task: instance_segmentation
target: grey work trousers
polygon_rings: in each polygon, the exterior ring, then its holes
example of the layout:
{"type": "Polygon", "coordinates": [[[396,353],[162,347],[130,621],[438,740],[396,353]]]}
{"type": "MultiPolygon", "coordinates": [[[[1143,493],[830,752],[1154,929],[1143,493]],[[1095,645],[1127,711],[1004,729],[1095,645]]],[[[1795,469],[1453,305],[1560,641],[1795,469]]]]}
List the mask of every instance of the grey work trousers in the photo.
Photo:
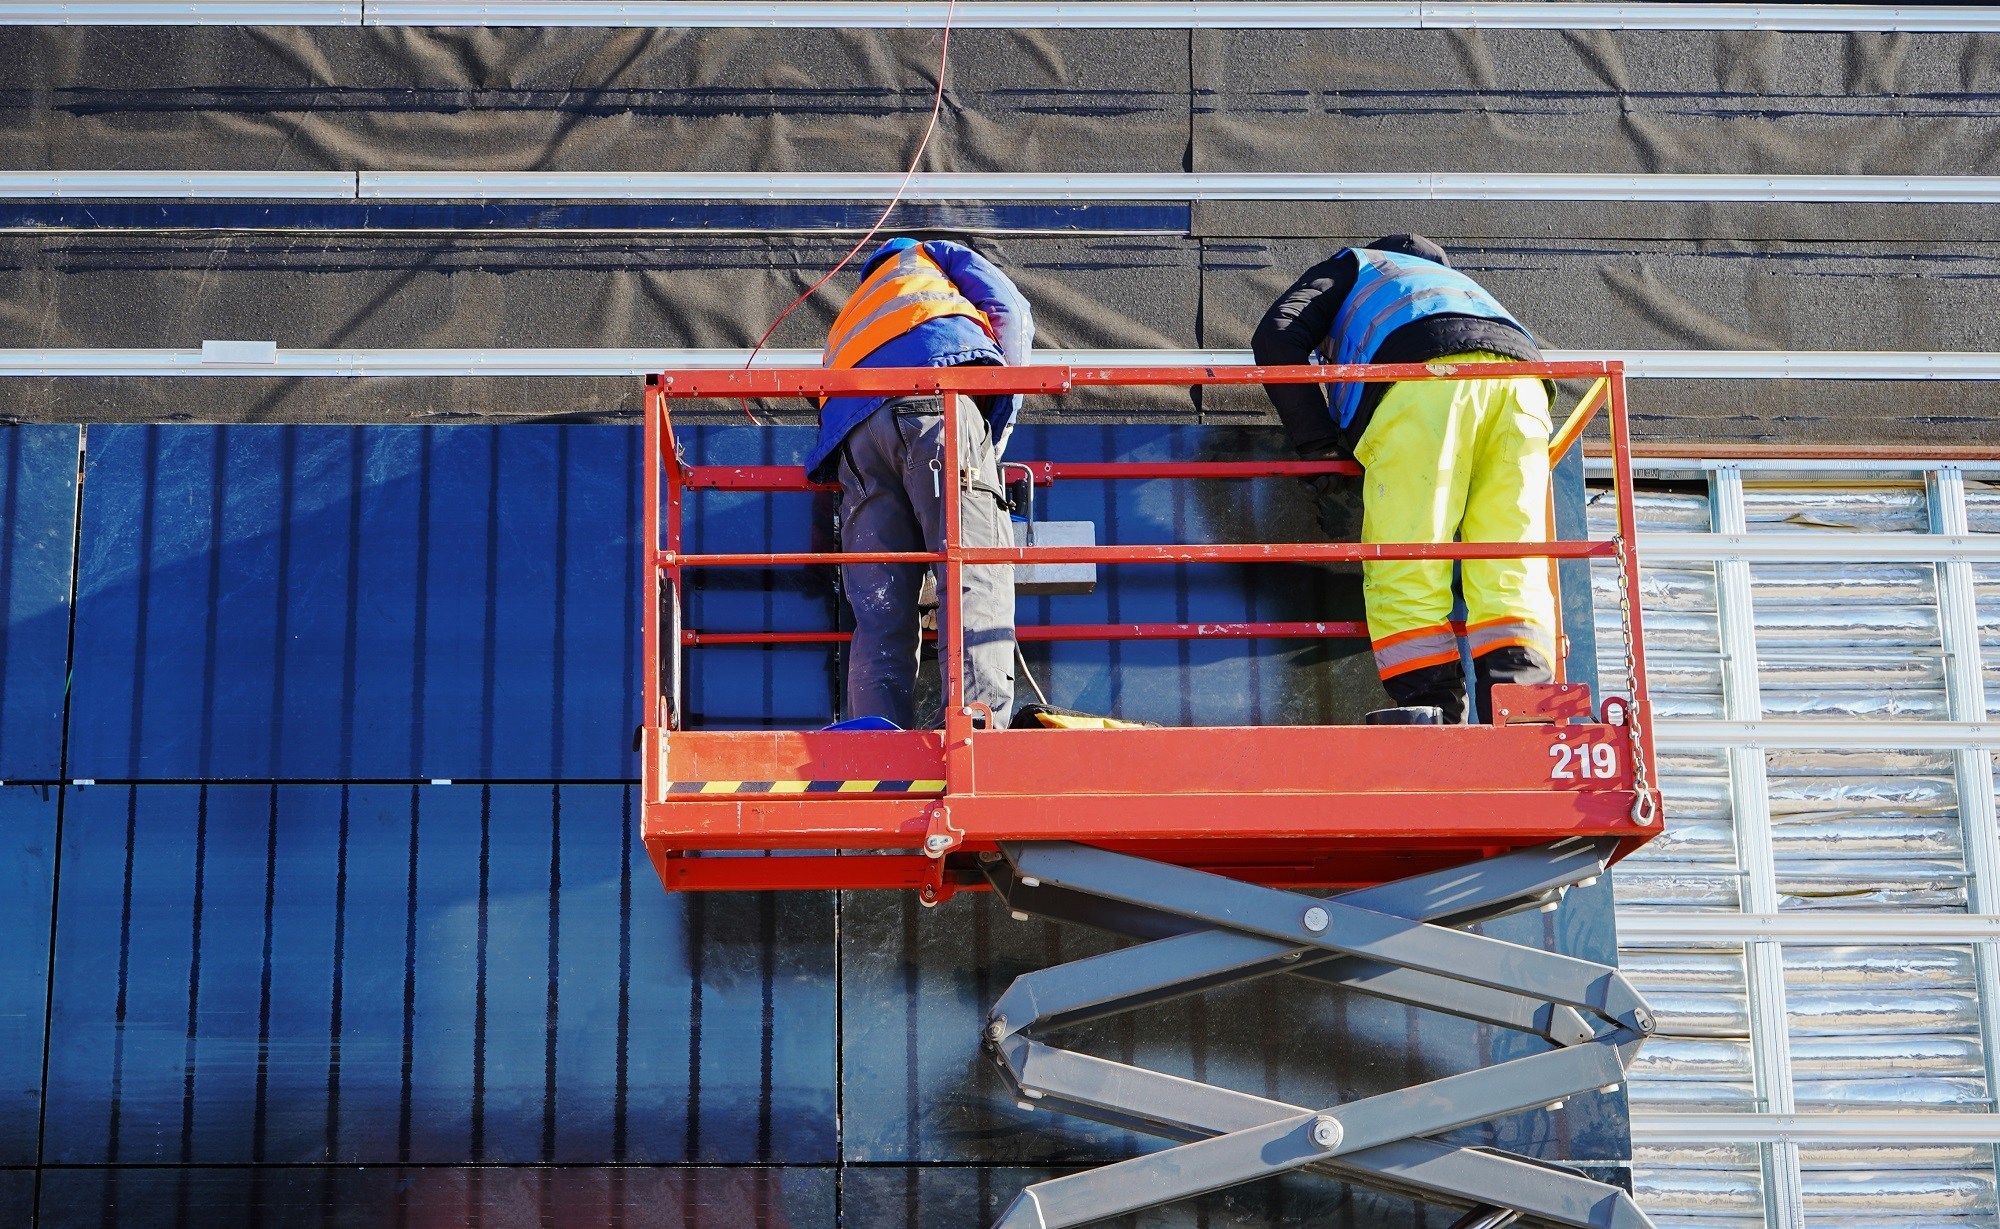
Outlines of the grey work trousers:
{"type": "MultiPolygon", "coordinates": [[[[941,552],[943,548],[945,471],[941,401],[935,397],[894,400],[877,409],[847,435],[839,452],[842,550],[853,552],[941,552]]],[[[855,620],[847,683],[848,717],[881,716],[906,729],[915,726],[914,695],[921,637],[918,604],[924,564],[843,564],[843,582],[855,620]]],[[[986,705],[1003,728],[1011,712],[1014,692],[1014,583],[1012,565],[965,565],[959,603],[940,602],[940,645],[947,642],[950,617],[965,619],[964,701],[986,705]]],[[[960,504],[960,544],[969,547],[1012,547],[1014,543],[988,423],[970,399],[960,400],[959,446],[965,497],[960,504]]],[[[944,563],[935,564],[940,595],[946,594],[944,563]]]]}

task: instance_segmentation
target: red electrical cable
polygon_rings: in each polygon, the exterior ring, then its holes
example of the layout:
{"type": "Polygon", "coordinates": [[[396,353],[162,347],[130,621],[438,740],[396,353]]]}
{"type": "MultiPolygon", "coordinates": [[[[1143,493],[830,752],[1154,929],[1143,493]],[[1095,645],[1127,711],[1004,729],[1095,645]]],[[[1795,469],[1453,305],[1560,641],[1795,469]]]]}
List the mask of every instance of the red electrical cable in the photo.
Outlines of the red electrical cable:
{"type": "MultiPolygon", "coordinates": [[[[929,119],[909,166],[891,199],[870,228],[836,265],[796,298],[780,313],[755,344],[746,360],[744,370],[749,370],[758,354],[785,318],[849,263],[877,234],[901,199],[916,171],[936,127],[941,107],[956,0],[949,1],[945,18],[935,92],[929,119]]],[[[745,398],[740,404],[753,423],[757,421],[745,398]]]]}

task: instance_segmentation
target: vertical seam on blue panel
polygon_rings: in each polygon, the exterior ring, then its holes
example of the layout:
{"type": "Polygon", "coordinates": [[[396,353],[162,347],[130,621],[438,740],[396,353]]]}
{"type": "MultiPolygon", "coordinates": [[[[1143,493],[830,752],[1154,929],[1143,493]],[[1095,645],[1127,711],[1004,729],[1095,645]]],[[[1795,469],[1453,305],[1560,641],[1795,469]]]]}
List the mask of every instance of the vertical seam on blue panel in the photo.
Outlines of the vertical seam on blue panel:
{"type": "Polygon", "coordinates": [[[554,1161],[556,1130],[562,870],[561,848],[562,834],[562,807],[561,784],[551,786],[551,811],[548,932],[545,1008],[544,1073],[542,1120],[541,1158],[545,1163],[554,1161]]]}
{"type": "Polygon", "coordinates": [[[480,789],[480,802],[475,945],[475,969],[471,1109],[469,1152],[471,1161],[485,1160],[485,1100],[488,987],[490,855],[491,847],[491,785],[483,784],[480,789]]]}
{"type": "MultiPolygon", "coordinates": [[[[26,428],[16,424],[6,430],[6,456],[4,466],[0,466],[0,483],[4,483],[4,496],[0,496],[0,608],[11,611],[13,594],[14,542],[21,525],[18,518],[19,490],[23,476],[21,436],[26,428]]],[[[10,724],[6,719],[4,711],[0,709],[0,754],[5,752],[10,724]]],[[[0,696],[4,696],[7,661],[0,656],[0,696]]]]}
{"type": "MultiPolygon", "coordinates": [[[[759,654],[759,672],[762,689],[762,702],[759,713],[768,720],[776,716],[775,677],[782,650],[773,644],[759,654]]],[[[763,627],[775,627],[775,594],[776,572],[771,569],[760,569],[758,573],[762,597],[763,627]]],[[[767,497],[758,501],[762,511],[764,550],[775,550],[775,498],[767,497]]],[[[768,465],[775,461],[774,432],[761,429],[758,433],[762,463],[768,465]]]]}
{"type": "Polygon", "coordinates": [[[703,1034],[705,960],[707,907],[705,893],[696,892],[685,895],[690,974],[690,991],[688,1033],[688,1088],[683,1158],[691,1162],[698,1159],[700,1146],[702,1073],[701,1069],[703,1034]]]}
{"type": "MultiPolygon", "coordinates": [[[[364,504],[362,479],[365,472],[365,432],[358,427],[350,431],[349,458],[349,505],[347,523],[346,587],[343,631],[341,688],[339,701],[341,718],[339,763],[332,766],[336,773],[347,774],[353,770],[355,739],[355,710],[359,663],[358,654],[360,585],[360,546],[364,504]]],[[[343,789],[343,808],[347,805],[343,789]]]]}
{"type": "MultiPolygon", "coordinates": [[[[1108,665],[1106,673],[1107,699],[1106,712],[1116,714],[1122,709],[1123,642],[1113,641],[1106,646],[1108,665]]],[[[1107,618],[1113,623],[1120,622],[1122,585],[1116,568],[1105,570],[1107,618]]],[[[1115,483],[1103,482],[1098,485],[1102,493],[1104,516],[1108,539],[1110,527],[1118,525],[1115,483]]],[[[1100,456],[1117,456],[1115,434],[1111,425],[1100,426],[1100,456]]]]}
{"type": "Polygon", "coordinates": [[[122,1109],[123,1075],[126,1033],[125,1026],[128,1017],[131,926],[134,887],[138,788],[131,785],[128,792],[120,923],[117,987],[114,1005],[114,1030],[106,1161],[112,1164],[118,1163],[122,1136],[122,1109]]]}
{"type": "Polygon", "coordinates": [[[213,776],[213,756],[216,716],[217,669],[224,534],[224,509],[227,496],[226,465],[230,427],[213,427],[211,450],[212,478],[210,497],[207,561],[203,657],[198,760],[200,776],[213,776]]]}
{"type": "Polygon", "coordinates": [[[427,696],[427,669],[428,595],[432,478],[433,428],[423,427],[419,443],[412,676],[413,707],[409,754],[409,770],[412,776],[423,775],[427,696]]]}
{"type": "Polygon", "coordinates": [[[630,1018],[632,867],[631,854],[632,832],[632,786],[622,788],[620,839],[618,978],[613,1114],[612,1160],[623,1163],[628,1155],[629,1062],[630,1018]]]}
{"type": "Polygon", "coordinates": [[[184,1048],[179,1161],[184,1166],[193,1163],[193,1136],[197,1070],[196,1052],[201,986],[201,965],[205,910],[206,875],[205,869],[209,800],[209,786],[198,786],[192,908],[190,926],[190,963],[184,1048]]]}
{"type": "Polygon", "coordinates": [[[340,788],[332,946],[332,967],[328,1037],[327,1110],[323,1158],[328,1161],[337,1160],[341,1109],[341,1053],[344,1013],[345,916],[347,900],[350,823],[350,789],[344,783],[340,788]]]}
{"type": "MultiPolygon", "coordinates": [[[[1191,642],[1185,638],[1175,642],[1179,699],[1179,723],[1183,728],[1194,726],[1192,653],[1191,642]]],[[[1179,543],[1187,541],[1187,505],[1191,483],[1171,482],[1168,488],[1171,500],[1172,542],[1179,543]]],[[[1191,611],[1191,588],[1195,576],[1189,564],[1172,564],[1175,573],[1173,587],[1177,621],[1188,622],[1191,611]]],[[[1168,425],[1170,455],[1178,457],[1185,454],[1186,434],[1168,425]]]]}
{"type": "Polygon", "coordinates": [[[833,891],[832,896],[833,922],[832,948],[833,970],[834,1149],[834,1210],[836,1226],[844,1226],[846,1164],[845,1139],[844,934],[844,891],[833,891]]]}
{"type": "Polygon", "coordinates": [[[268,806],[258,1022],[258,1035],[252,1137],[252,1161],[261,1163],[266,1160],[273,977],[273,948],[279,825],[279,785],[274,781],[268,785],[268,806]]]}
{"type": "MultiPolygon", "coordinates": [[[[566,616],[568,571],[570,427],[556,427],[556,442],[553,588],[554,604],[552,616],[552,663],[550,772],[558,780],[564,776],[566,744],[565,734],[568,717],[566,691],[567,661],[567,635],[566,616]]],[[[628,657],[620,659],[622,663],[632,660],[628,657]]],[[[619,673],[630,674],[629,667],[619,673]]]]}
{"type": "MultiPolygon", "coordinates": [[[[971,969],[974,980],[974,1001],[981,1010],[990,1011],[995,999],[992,990],[992,915],[985,901],[981,899],[971,911],[971,969]]],[[[999,1085],[995,1063],[979,1062],[975,1066],[981,1129],[994,1132],[1000,1127],[993,1110],[1002,1090],[999,1085]]],[[[985,1207],[982,1194],[981,1209],[985,1207]]]]}
{"type": "MultiPolygon", "coordinates": [[[[47,1158],[48,1090],[52,1055],[60,885],[68,789],[58,784],[55,795],[56,805],[51,862],[50,926],[46,970],[41,1092],[38,1114],[33,1206],[40,1208],[44,1168],[47,1158]]],[[[69,679],[73,670],[81,525],[82,470],[85,456],[83,427],[76,429],[72,502],[71,549],[63,694],[58,754],[58,780],[67,780],[70,701],[69,679]]]]}
{"type": "MultiPolygon", "coordinates": [[[[410,792],[408,861],[403,993],[403,1024],[401,1052],[401,1081],[398,1130],[398,1161],[405,1164],[411,1161],[413,1101],[414,1019],[415,1012],[420,790],[424,787],[413,784],[410,792]]],[[[399,1214],[405,1210],[403,1201],[399,1199],[399,1214]]]]}
{"type": "Polygon", "coordinates": [[[488,452],[487,503],[485,528],[483,626],[480,720],[479,771],[482,776],[492,777],[496,719],[497,621],[499,574],[499,533],[501,436],[498,428],[487,428],[488,452]]]}
{"type": "Polygon", "coordinates": [[[773,1115],[775,1016],[774,992],[778,943],[777,930],[777,898],[773,892],[759,894],[759,952],[761,984],[760,1022],[759,1087],[756,1145],[756,1156],[759,1161],[768,1162],[773,1159],[773,1115]]]}
{"type": "Polygon", "coordinates": [[[141,772],[141,750],[147,678],[146,659],[149,646],[151,571],[156,523],[158,464],[156,443],[159,438],[159,428],[153,424],[143,428],[140,530],[136,561],[135,623],[132,662],[132,695],[128,736],[127,771],[136,776],[141,772]]]}
{"type": "MultiPolygon", "coordinates": [[[[914,1161],[920,1156],[919,1103],[921,1082],[920,1057],[920,1005],[922,944],[919,932],[918,905],[914,894],[897,893],[901,910],[902,972],[904,1011],[904,1133],[905,1161],[914,1161]]],[[[909,1224],[917,1224],[913,1182],[909,1190],[912,1202],[907,1207],[909,1224]]]]}
{"type": "MultiPolygon", "coordinates": [[[[647,610],[658,608],[658,592],[647,592],[635,550],[625,549],[619,554],[626,577],[624,593],[642,593],[647,610]]],[[[641,654],[634,601],[627,600],[620,603],[622,618],[621,662],[637,661],[641,654]]],[[[639,465],[626,465],[625,469],[625,525],[629,534],[641,517],[639,465]]],[[[628,668],[617,671],[620,684],[621,718],[630,719],[640,708],[637,690],[643,675],[628,668]]],[[[627,428],[628,446],[636,453],[644,453],[643,437],[638,428],[627,428]]],[[[658,544],[659,526],[645,526],[644,544],[658,544]]],[[[643,670],[659,672],[660,662],[648,662],[643,664],[643,670]]],[[[640,464],[658,464],[653,458],[641,457],[640,464]]],[[[661,652],[679,653],[677,647],[663,646],[661,652]]],[[[640,714],[639,721],[652,720],[651,715],[640,714]]],[[[624,763],[629,769],[633,762],[627,758],[624,763]]]]}
{"type": "Polygon", "coordinates": [[[286,655],[289,625],[294,498],[294,473],[297,462],[296,427],[280,427],[281,453],[278,477],[279,487],[277,581],[275,596],[271,706],[268,733],[268,766],[273,776],[282,776],[284,767],[284,732],[287,688],[286,655]]]}

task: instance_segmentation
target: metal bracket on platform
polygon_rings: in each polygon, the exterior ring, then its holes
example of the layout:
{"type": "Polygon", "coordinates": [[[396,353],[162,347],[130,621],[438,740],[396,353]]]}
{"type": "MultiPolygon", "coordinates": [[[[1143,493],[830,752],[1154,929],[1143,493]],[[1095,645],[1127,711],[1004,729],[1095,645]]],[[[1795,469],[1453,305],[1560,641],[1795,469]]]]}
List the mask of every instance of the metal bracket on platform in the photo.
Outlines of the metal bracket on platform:
{"type": "Polygon", "coordinates": [[[994,1229],[1067,1229],[1301,1168],[1471,1210],[1466,1225],[1550,1225],[1592,1229],[1650,1229],[1651,1222],[1622,1190],[1540,1163],[1423,1138],[1620,1084],[1655,1019],[1637,993],[1614,967],[1464,932],[1459,927],[1560,901],[1562,890],[1603,873],[1617,847],[1614,839],[1572,839],[1323,899],[1122,854],[1063,842],[1002,844],[1002,858],[981,865],[1013,912],[1087,924],[1146,940],[1135,946],[1031,973],[1016,979],[992,1009],[984,1039],[1010,1085],[1030,1103],[1176,1141],[1179,1146],[1028,1187],[1004,1212],[994,1229]],[[1187,995],[1274,975],[1296,976],[1539,1036],[1552,1046],[1544,1052],[1331,1107],[1300,1107],[1053,1047],[1040,1039],[1052,1031],[1187,995]]]}

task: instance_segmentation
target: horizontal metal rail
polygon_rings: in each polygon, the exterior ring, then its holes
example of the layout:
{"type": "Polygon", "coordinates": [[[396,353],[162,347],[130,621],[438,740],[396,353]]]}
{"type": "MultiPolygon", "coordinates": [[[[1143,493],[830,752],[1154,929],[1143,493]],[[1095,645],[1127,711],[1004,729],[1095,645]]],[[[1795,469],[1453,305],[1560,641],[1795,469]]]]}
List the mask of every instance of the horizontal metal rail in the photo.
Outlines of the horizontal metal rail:
{"type": "Polygon", "coordinates": [[[1802,531],[1761,534],[1723,534],[1692,532],[1640,533],[1639,544],[1648,563],[1742,560],[1753,562],[1926,562],[1948,559],[1980,563],[2000,563],[2000,534],[1861,533],[1830,530],[1821,532],[1802,531]]]}
{"type": "Polygon", "coordinates": [[[663,551],[656,556],[660,567],[767,567],[880,563],[937,563],[952,559],[971,564],[1096,563],[1228,563],[1422,559],[1591,558],[1616,556],[1617,544],[1611,541],[1549,541],[1520,543],[1328,543],[1090,546],[1047,546],[1008,548],[961,548],[948,554],[917,552],[758,552],[699,554],[663,551]]]}
{"type": "Polygon", "coordinates": [[[1836,1144],[1862,1142],[1888,1144],[2000,1144],[2000,1114],[1955,1112],[1926,1114],[1857,1112],[1773,1114],[1749,1113],[1657,1113],[1635,1108],[1631,1122],[1633,1143],[1645,1145],[1787,1142],[1804,1145],[1836,1144]]]}
{"type": "Polygon", "coordinates": [[[663,373],[657,377],[657,393],[669,399],[768,397],[827,397],[862,394],[903,394],[954,391],[969,394],[1065,393],[1084,386],[1191,386],[1393,382],[1533,378],[1598,378],[1622,369],[1616,358],[1603,360],[1366,364],[1200,366],[1141,364],[1095,367],[1087,364],[1046,362],[1017,366],[872,367],[773,369],[712,369],[663,373]]]}
{"type": "MultiPolygon", "coordinates": [[[[1393,200],[1676,202],[1987,203],[2000,201],[2000,177],[1959,175],[1493,173],[1123,172],[1066,173],[932,172],[913,176],[901,199],[921,201],[1318,201],[1393,200]]],[[[763,201],[885,200],[896,196],[904,177],[898,173],[760,172],[435,172],[360,172],[357,187],[363,199],[430,200],[695,200],[751,198],[763,201]]]]}
{"type": "MultiPolygon", "coordinates": [[[[1497,0],[1178,0],[1114,0],[1085,4],[1052,0],[961,0],[951,21],[959,28],[1042,29],[1562,29],[1988,32],[2000,29],[2000,17],[1989,9],[1935,5],[1543,3],[1497,0]]],[[[170,4],[149,0],[16,0],[0,10],[0,24],[307,25],[762,28],[937,28],[949,10],[944,0],[777,0],[756,4],[711,0],[342,0],[197,0],[170,4]]]]}
{"type": "Polygon", "coordinates": [[[1876,750],[1950,750],[1970,746],[2000,749],[2000,722],[1838,719],[1824,720],[1783,719],[1743,721],[1676,718],[1662,718],[1657,720],[1656,735],[1661,745],[1706,748],[1734,746],[1876,750]]]}
{"type": "MultiPolygon", "coordinates": [[[[46,348],[0,349],[0,377],[493,377],[632,377],[669,369],[741,369],[751,356],[743,349],[489,348],[280,348],[267,363],[205,361],[200,349],[46,348]]],[[[1549,350],[1545,357],[1558,362],[1623,362],[1627,379],[1748,379],[1944,381],[2000,381],[2000,352],[1625,350],[1549,350]]],[[[1248,350],[1043,350],[1043,360],[1100,368],[1164,365],[1241,366],[1255,361],[1248,350]]],[[[818,350],[766,350],[752,364],[757,369],[818,365],[818,350]]]]}
{"type": "MultiPolygon", "coordinates": [[[[1059,642],[1236,639],[1368,639],[1366,624],[1358,621],[1262,622],[1016,625],[1015,638],[1023,643],[1059,642]]],[[[806,644],[847,643],[853,634],[840,631],[782,631],[720,632],[689,630],[682,632],[682,644],[692,646],[806,644]]]]}
{"type": "Polygon", "coordinates": [[[931,172],[914,175],[904,189],[901,174],[868,172],[361,171],[105,170],[0,172],[0,197],[15,199],[144,199],[148,200],[303,199],[390,201],[684,201],[751,200],[762,202],[882,201],[898,196],[911,202],[1164,201],[1459,201],[1990,204],[2000,201],[2000,177],[1972,175],[1782,174],[1531,172],[931,172]]]}
{"type": "MultiPolygon", "coordinates": [[[[1305,477],[1323,474],[1360,474],[1360,465],[1350,461],[1145,462],[1033,462],[1006,462],[1008,470],[1027,469],[1036,486],[1049,486],[1062,479],[1091,481],[1216,479],[1221,480],[1278,477],[1305,477]]],[[[681,467],[681,484],[685,489],[759,492],[839,490],[838,483],[810,481],[798,465],[700,465],[681,467]]]]}
{"type": "Polygon", "coordinates": [[[1766,939],[1807,946],[1848,946],[1858,944],[1917,944],[1973,942],[2000,939],[2000,915],[1953,913],[1902,913],[1886,911],[1825,910],[1777,913],[1691,912],[1657,912],[1621,907],[1616,918],[1621,943],[1629,947],[1766,939]]]}

